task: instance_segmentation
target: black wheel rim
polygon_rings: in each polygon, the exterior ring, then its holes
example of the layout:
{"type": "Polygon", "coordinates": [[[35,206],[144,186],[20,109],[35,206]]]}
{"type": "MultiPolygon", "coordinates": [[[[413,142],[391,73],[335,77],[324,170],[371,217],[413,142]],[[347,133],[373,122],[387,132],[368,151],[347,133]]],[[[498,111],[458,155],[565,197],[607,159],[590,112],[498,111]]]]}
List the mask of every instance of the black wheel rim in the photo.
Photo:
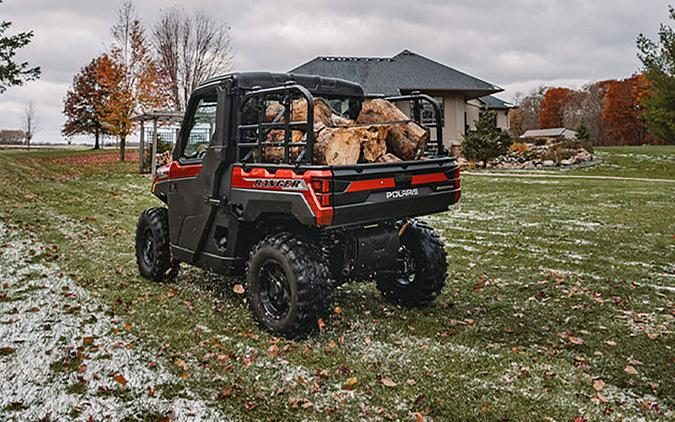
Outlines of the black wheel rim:
{"type": "Polygon", "coordinates": [[[146,265],[151,266],[153,265],[155,257],[155,249],[154,238],[151,229],[145,229],[144,236],[142,244],[142,257],[146,265]]]}
{"type": "Polygon", "coordinates": [[[284,318],[287,314],[290,308],[291,302],[291,295],[290,286],[285,272],[279,262],[271,260],[264,263],[259,271],[260,289],[259,295],[263,307],[267,315],[273,319],[278,320],[284,318]]]}
{"type": "Polygon", "coordinates": [[[405,286],[410,285],[414,280],[415,276],[416,264],[413,256],[411,252],[405,246],[401,246],[399,253],[399,257],[398,261],[400,266],[400,273],[396,280],[399,285],[405,286]]]}

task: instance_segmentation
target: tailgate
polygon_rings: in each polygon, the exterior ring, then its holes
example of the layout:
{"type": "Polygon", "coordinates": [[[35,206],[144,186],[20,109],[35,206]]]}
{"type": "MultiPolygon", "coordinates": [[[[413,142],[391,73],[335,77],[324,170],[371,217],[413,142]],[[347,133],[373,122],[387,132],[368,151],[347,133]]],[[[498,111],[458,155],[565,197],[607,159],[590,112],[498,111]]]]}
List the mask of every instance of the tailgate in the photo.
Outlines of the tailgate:
{"type": "Polygon", "coordinates": [[[333,225],[341,225],[416,216],[446,211],[450,205],[458,201],[460,196],[459,168],[455,159],[451,157],[392,163],[382,163],[353,166],[333,167],[333,225]]]}

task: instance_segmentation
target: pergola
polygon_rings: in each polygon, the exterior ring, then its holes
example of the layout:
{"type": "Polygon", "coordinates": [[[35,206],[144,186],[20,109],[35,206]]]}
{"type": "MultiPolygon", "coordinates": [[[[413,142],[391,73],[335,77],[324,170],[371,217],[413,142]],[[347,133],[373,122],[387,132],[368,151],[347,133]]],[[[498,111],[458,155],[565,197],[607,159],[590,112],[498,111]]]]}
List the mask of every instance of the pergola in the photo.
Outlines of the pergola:
{"type": "Polygon", "coordinates": [[[132,121],[136,121],[140,122],[141,129],[139,151],[139,173],[143,172],[144,153],[145,147],[145,122],[152,121],[153,126],[151,167],[151,174],[154,178],[156,171],[156,158],[158,137],[157,134],[158,122],[164,122],[180,124],[183,118],[183,113],[174,111],[164,110],[153,110],[153,111],[137,115],[132,117],[132,121]]]}

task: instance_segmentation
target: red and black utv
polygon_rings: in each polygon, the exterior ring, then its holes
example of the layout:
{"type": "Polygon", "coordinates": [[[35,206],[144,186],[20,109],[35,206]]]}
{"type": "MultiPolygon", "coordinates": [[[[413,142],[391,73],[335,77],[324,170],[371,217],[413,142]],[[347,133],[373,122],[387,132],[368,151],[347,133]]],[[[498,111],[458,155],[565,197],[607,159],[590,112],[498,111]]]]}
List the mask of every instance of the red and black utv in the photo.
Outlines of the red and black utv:
{"type": "Polygon", "coordinates": [[[447,275],[446,256],[441,238],[430,226],[412,217],[445,211],[460,198],[459,171],[456,160],[447,154],[441,141],[443,124],[439,105],[430,97],[420,94],[386,98],[411,109],[412,120],[422,125],[422,110],[431,110],[433,124],[424,125],[433,136],[419,160],[337,166],[315,165],[312,159],[314,138],[313,106],[315,97],[328,102],[334,111],[355,120],[365,97],[360,85],[342,80],[305,75],[262,73],[233,73],[202,83],[191,95],[170,165],[159,168],[151,190],[167,207],[147,209],[139,218],[136,235],[136,256],[141,276],[158,282],[175,277],[180,261],[222,274],[246,274],[246,296],[258,323],[275,333],[289,337],[304,335],[318,328],[318,320],[329,316],[331,289],[350,280],[374,280],[385,299],[399,305],[427,305],[443,288],[447,275]],[[290,121],[291,107],[296,100],[306,101],[307,121],[290,121]],[[272,100],[285,106],[280,118],[270,122],[265,119],[266,105],[272,100]],[[284,148],[283,161],[265,162],[265,150],[271,147],[284,148]],[[269,142],[265,135],[273,130],[285,132],[281,141],[269,142]],[[302,131],[302,140],[291,142],[290,131],[302,131]]]}

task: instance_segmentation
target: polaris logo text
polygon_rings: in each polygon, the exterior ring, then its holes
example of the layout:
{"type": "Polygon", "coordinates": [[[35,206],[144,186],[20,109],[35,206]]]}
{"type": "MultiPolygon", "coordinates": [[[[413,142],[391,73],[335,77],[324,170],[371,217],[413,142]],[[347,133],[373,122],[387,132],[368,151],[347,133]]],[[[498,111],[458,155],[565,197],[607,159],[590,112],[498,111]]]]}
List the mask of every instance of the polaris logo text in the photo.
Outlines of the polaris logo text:
{"type": "Polygon", "coordinates": [[[302,191],[307,190],[307,186],[306,182],[302,179],[243,179],[249,182],[253,182],[253,188],[270,189],[278,189],[283,190],[302,191]]]}
{"type": "Polygon", "coordinates": [[[386,195],[386,199],[392,199],[403,198],[411,196],[416,196],[419,194],[419,190],[416,188],[412,189],[406,189],[395,191],[387,192],[386,195]]]}

